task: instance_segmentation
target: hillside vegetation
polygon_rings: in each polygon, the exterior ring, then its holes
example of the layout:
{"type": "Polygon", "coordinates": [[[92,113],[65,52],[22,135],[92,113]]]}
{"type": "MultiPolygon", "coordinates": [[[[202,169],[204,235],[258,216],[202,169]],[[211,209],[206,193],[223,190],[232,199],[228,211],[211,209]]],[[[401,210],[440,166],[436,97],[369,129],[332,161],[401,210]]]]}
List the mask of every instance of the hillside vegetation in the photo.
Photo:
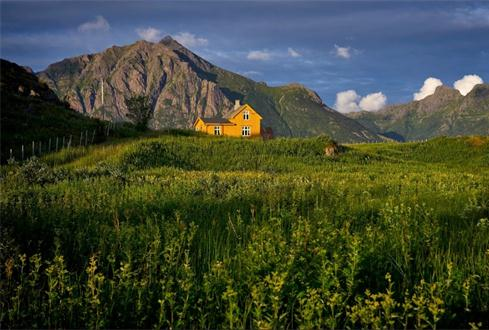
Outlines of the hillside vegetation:
{"type": "Polygon", "coordinates": [[[489,295],[489,137],[441,138],[422,143],[357,144],[341,147],[337,155],[325,156],[324,149],[334,143],[328,138],[253,140],[208,137],[182,131],[157,137],[115,141],[96,146],[66,150],[18,165],[3,166],[1,173],[0,215],[2,220],[0,254],[1,322],[5,327],[126,328],[357,328],[488,327],[489,295]]]}
{"type": "MultiPolygon", "coordinates": [[[[34,140],[36,154],[39,154],[39,144],[41,144],[41,152],[45,153],[50,146],[54,151],[56,138],[59,138],[59,149],[64,138],[66,146],[71,136],[72,145],[79,144],[80,135],[89,133],[87,140],[95,142],[103,141],[107,138],[106,131],[107,124],[97,119],[87,117],[69,108],[69,105],[59,100],[55,93],[45,84],[41,82],[34,74],[12,62],[0,59],[0,109],[1,154],[0,158],[3,164],[10,156],[10,149],[12,149],[12,156],[18,159],[22,159],[21,150],[23,144],[25,148],[25,158],[32,155],[31,144],[34,140]]],[[[129,125],[119,125],[115,132],[112,128],[110,136],[131,136],[135,136],[135,130],[129,125]]]]}

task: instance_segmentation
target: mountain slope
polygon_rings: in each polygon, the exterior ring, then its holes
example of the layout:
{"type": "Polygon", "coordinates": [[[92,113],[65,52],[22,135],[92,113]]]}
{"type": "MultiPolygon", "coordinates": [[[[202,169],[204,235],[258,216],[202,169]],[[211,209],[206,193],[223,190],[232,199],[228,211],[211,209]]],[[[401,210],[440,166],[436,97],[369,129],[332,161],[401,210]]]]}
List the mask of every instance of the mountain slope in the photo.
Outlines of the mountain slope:
{"type": "Polygon", "coordinates": [[[371,130],[399,140],[418,140],[443,135],[451,136],[464,135],[489,135],[489,84],[481,84],[476,86],[466,96],[462,96],[457,90],[444,86],[438,87],[434,94],[420,100],[398,105],[389,106],[379,112],[361,112],[348,114],[349,117],[354,119],[371,130]]]}
{"type": "Polygon", "coordinates": [[[32,141],[46,143],[48,138],[52,138],[72,135],[79,136],[82,131],[92,131],[102,127],[102,121],[85,117],[70,109],[65,103],[61,102],[53,91],[45,84],[39,81],[37,77],[26,69],[14,63],[0,59],[0,91],[1,109],[0,114],[2,163],[7,156],[8,149],[13,149],[13,154],[19,158],[21,144],[30,145],[32,141]]]}
{"type": "Polygon", "coordinates": [[[39,73],[39,77],[44,81],[75,109],[90,116],[115,120],[125,120],[126,107],[123,100],[131,95],[144,94],[150,96],[153,108],[153,119],[150,126],[157,129],[167,127],[190,128],[198,116],[212,117],[224,115],[230,111],[235,98],[250,104],[264,117],[263,126],[272,128],[276,136],[303,136],[327,134],[340,141],[360,141],[379,140],[378,136],[353,120],[342,115],[324,105],[318,95],[303,86],[295,84],[278,87],[270,87],[213,65],[188,50],[170,37],[166,37],[158,43],[140,41],[128,46],[110,48],[100,53],[67,59],[51,65],[44,71],[39,73]],[[102,84],[104,90],[102,103],[102,84]]]}

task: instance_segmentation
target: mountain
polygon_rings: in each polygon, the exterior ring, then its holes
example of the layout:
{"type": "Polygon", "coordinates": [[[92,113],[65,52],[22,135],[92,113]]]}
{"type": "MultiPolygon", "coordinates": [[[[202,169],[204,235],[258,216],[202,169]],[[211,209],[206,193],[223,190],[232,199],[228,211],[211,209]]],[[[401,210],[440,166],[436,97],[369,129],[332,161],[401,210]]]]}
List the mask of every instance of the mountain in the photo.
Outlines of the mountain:
{"type": "Polygon", "coordinates": [[[0,59],[0,105],[1,158],[2,162],[9,156],[7,152],[12,148],[15,155],[19,157],[21,144],[30,145],[32,141],[36,141],[36,150],[39,142],[46,143],[49,138],[73,135],[78,137],[82,131],[92,131],[103,126],[99,120],[88,118],[69,108],[67,104],[59,100],[57,96],[46,84],[39,81],[38,77],[27,69],[9,61],[0,59]]]}
{"type": "Polygon", "coordinates": [[[120,47],[114,46],[100,53],[69,58],[53,64],[37,75],[57,93],[60,98],[67,101],[75,110],[90,116],[118,121],[126,119],[125,98],[134,95],[144,94],[149,96],[153,107],[153,119],[150,125],[156,129],[169,127],[178,128],[191,128],[197,116],[209,117],[225,115],[230,111],[236,99],[253,106],[263,117],[262,127],[271,127],[275,136],[306,136],[326,134],[339,141],[372,141],[379,140],[378,136],[353,120],[327,107],[316,93],[299,84],[293,84],[277,87],[270,87],[213,65],[190,51],[169,36],[156,43],[139,41],[131,45],[120,47]]]}
{"type": "Polygon", "coordinates": [[[467,135],[489,135],[489,84],[478,84],[466,96],[462,96],[457,90],[444,86],[437,87],[435,93],[421,100],[398,105],[389,106],[377,112],[365,112],[349,113],[348,116],[373,131],[398,140],[419,140],[444,135],[448,136],[467,135]]]}

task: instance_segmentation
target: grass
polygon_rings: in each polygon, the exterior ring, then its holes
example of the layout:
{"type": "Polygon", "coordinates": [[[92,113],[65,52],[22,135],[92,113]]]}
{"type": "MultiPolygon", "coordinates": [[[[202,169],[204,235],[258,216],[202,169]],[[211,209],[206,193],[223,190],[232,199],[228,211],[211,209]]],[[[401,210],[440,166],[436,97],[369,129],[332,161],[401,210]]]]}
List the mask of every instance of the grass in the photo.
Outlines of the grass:
{"type": "Polygon", "coordinates": [[[489,307],[489,137],[439,138],[424,143],[347,145],[337,157],[324,156],[324,148],[332,142],[327,138],[252,140],[218,138],[173,132],[166,135],[120,140],[86,148],[75,148],[22,164],[2,167],[0,209],[2,221],[0,321],[6,327],[74,327],[215,328],[354,328],[489,327],[486,317],[489,307]]]}

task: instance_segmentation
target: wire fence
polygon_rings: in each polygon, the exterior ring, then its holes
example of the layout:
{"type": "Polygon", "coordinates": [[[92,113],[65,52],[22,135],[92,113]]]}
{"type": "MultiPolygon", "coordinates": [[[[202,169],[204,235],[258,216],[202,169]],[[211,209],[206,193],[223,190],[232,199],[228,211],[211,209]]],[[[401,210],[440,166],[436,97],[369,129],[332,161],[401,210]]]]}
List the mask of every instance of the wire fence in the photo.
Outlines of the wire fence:
{"type": "Polygon", "coordinates": [[[76,147],[86,147],[106,140],[116,127],[116,123],[108,123],[106,126],[95,129],[81,131],[79,136],[71,134],[69,135],[54,136],[48,139],[34,140],[30,142],[18,144],[9,148],[3,152],[3,156],[8,158],[9,161],[22,162],[32,157],[40,157],[47,154],[60,151],[64,149],[68,149],[76,147]]]}

